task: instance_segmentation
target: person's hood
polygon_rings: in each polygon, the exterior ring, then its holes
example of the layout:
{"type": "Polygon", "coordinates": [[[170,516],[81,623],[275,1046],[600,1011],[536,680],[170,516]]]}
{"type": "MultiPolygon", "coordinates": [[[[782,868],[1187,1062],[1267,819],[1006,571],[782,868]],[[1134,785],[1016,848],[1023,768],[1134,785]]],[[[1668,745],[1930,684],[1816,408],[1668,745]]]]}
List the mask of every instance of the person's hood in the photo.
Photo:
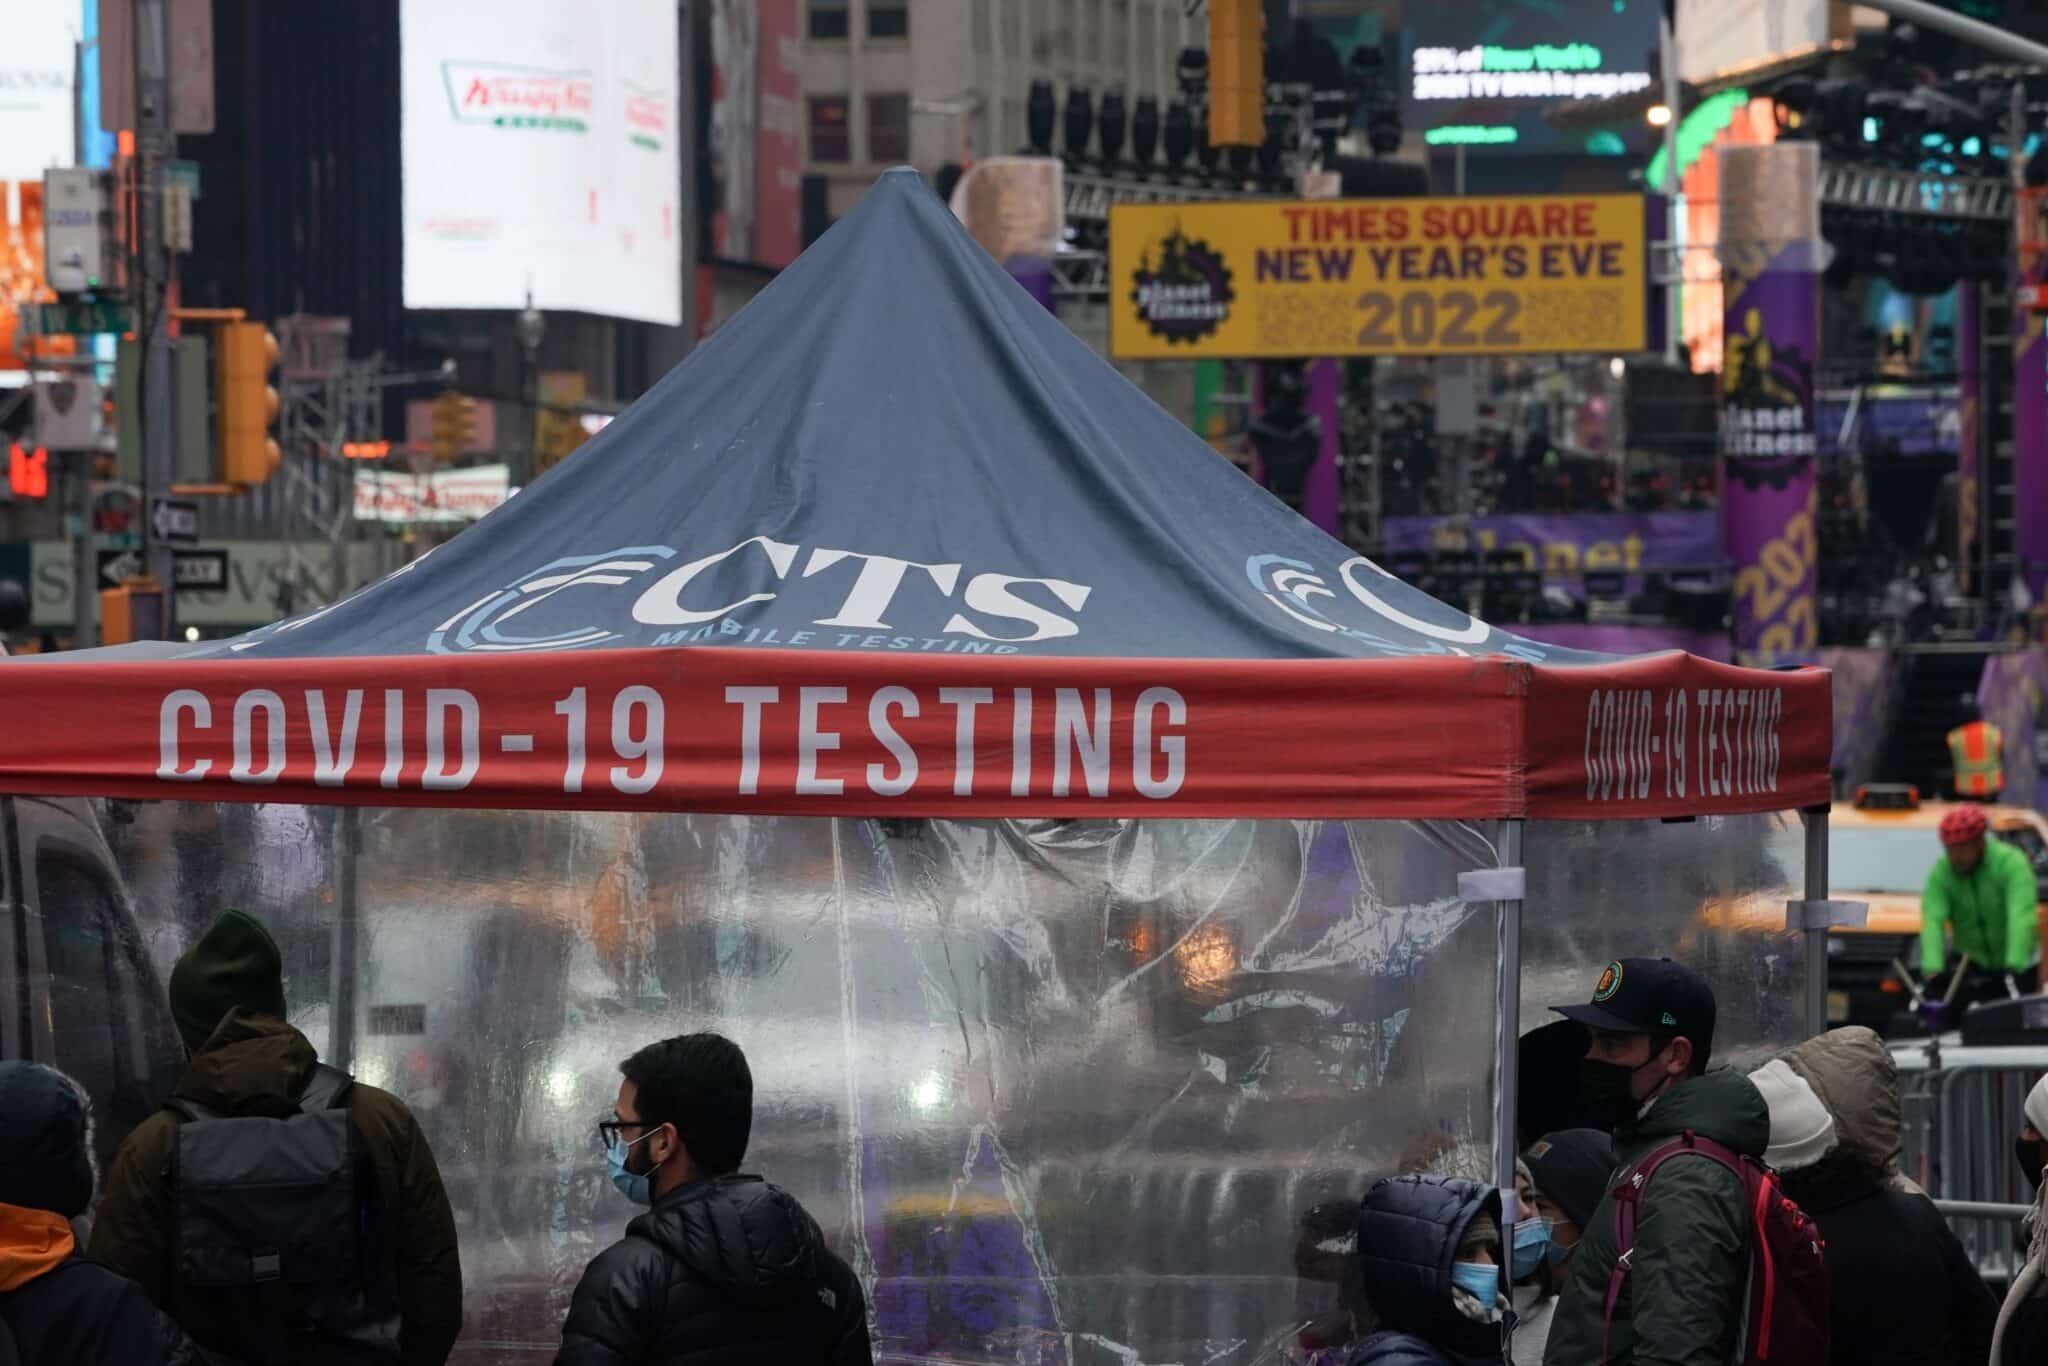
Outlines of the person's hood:
{"type": "Polygon", "coordinates": [[[173,1093],[228,1116],[259,1115],[286,1116],[296,1112],[296,1103],[318,1058],[314,1049],[302,1033],[282,1020],[237,1009],[231,1010],[190,1060],[173,1093]]]}
{"type": "Polygon", "coordinates": [[[1376,1312],[1381,1330],[1418,1336],[1452,1357],[1472,1359],[1498,1358],[1501,1325],[1478,1323],[1458,1312],[1453,1302],[1451,1269],[1466,1228],[1483,1213],[1499,1221],[1502,1203],[1497,1188],[1460,1178],[1431,1175],[1403,1175],[1379,1181],[1362,1202],[1358,1236],[1358,1252],[1364,1291],[1376,1312]]]}
{"type": "Polygon", "coordinates": [[[50,1271],[73,1255],[76,1243],[67,1218],[51,1211],[0,1203],[0,1293],[11,1292],[50,1271]]]}
{"type": "Polygon", "coordinates": [[[1680,1083],[1656,1099],[1647,1111],[1616,1135],[1626,1142],[1662,1141],[1681,1137],[1687,1132],[1716,1141],[1739,1154],[1762,1158],[1770,1139],[1770,1116],[1763,1097],[1745,1075],[1730,1069],[1718,1068],[1680,1083]]]}
{"type": "Polygon", "coordinates": [[[1853,1026],[1832,1030],[1785,1051],[1779,1058],[1808,1083],[1835,1120],[1836,1142],[1842,1154],[1880,1179],[1899,1171],[1902,1146],[1902,1107],[1894,1058],[1878,1035],[1867,1027],[1853,1026]]]}
{"type": "Polygon", "coordinates": [[[80,1216],[91,1204],[96,1184],[90,1102],[82,1085],[54,1067],[27,1061],[0,1061],[0,1204],[51,1212],[66,1218],[80,1216]]]}
{"type": "Polygon", "coordinates": [[[665,1195],[628,1225],[628,1233],[655,1243],[687,1267],[694,1277],[726,1298],[753,1307],[773,1307],[814,1292],[824,1281],[822,1234],[813,1219],[791,1195],[757,1176],[735,1175],[690,1183],[665,1195]]]}

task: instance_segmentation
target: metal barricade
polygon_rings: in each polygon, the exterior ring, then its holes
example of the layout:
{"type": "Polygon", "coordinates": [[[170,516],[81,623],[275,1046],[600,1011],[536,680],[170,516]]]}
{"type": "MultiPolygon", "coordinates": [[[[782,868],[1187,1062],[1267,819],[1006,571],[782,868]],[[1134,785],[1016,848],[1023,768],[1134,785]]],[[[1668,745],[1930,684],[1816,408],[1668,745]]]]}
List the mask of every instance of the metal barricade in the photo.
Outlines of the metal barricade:
{"type": "Polygon", "coordinates": [[[2009,1285],[2024,1257],[2019,1230],[2021,1220],[2032,1207],[2027,1205],[1936,1199],[1933,1204],[1944,1214],[1981,1277],[1989,1283],[2009,1285]]]}
{"type": "Polygon", "coordinates": [[[2013,1143],[2025,1122],[2021,1106],[2035,1083],[2048,1069],[2048,1047],[1964,1047],[1947,1040],[1893,1044],[1904,1111],[1902,1164],[1907,1175],[1921,1186],[1949,1219],[1982,1275],[1993,1281],[2008,1280],[2018,1265],[2017,1227],[2035,1197],[2013,1158],[2013,1143]]]}

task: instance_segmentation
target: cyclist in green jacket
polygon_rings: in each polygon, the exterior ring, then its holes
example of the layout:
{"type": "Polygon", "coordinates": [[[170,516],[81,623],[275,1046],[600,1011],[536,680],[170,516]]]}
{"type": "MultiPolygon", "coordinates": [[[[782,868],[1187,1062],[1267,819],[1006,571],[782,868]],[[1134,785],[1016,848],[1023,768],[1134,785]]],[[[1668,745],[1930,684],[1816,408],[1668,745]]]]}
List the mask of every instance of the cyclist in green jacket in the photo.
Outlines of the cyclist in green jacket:
{"type": "MultiPolygon", "coordinates": [[[[2010,973],[2021,991],[2031,991],[2038,957],[2037,890],[2033,868],[2022,850],[2006,842],[1988,839],[1988,824],[1981,808],[1966,804],[1946,813],[1938,829],[1945,853],[1929,873],[1922,899],[1921,963],[1923,975],[1930,979],[1950,967],[1950,938],[1956,956],[1967,955],[1973,965],[1992,975],[2002,993],[2004,975],[2010,973]]],[[[1972,998],[1967,987],[1958,997],[1958,1004],[1972,998]]]]}

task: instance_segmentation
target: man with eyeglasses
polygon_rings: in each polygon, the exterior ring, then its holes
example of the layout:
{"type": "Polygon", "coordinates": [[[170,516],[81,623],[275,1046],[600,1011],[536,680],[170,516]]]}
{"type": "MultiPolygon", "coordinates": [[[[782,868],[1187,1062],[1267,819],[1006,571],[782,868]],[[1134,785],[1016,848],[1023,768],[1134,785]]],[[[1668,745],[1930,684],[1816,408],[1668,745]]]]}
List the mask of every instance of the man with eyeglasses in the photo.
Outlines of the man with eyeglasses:
{"type": "Polygon", "coordinates": [[[589,1263],[573,1297],[556,1366],[650,1366],[697,1362],[841,1366],[871,1366],[872,1358],[862,1289],[848,1266],[827,1247],[815,1221],[790,1194],[756,1176],[739,1174],[752,1128],[752,1078],[744,1054],[734,1042],[705,1032],[662,1040],[625,1059],[614,1113],[596,1126],[613,1183],[630,1201],[651,1207],[628,1224],[625,1237],[589,1263]]]}

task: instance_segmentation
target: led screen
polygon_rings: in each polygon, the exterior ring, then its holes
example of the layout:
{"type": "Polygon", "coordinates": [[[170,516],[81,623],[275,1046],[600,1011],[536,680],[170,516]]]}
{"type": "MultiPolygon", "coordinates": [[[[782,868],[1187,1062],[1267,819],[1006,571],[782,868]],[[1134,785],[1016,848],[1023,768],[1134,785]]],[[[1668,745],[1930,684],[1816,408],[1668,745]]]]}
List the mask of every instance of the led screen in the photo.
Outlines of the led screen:
{"type": "Polygon", "coordinates": [[[1606,98],[1643,89],[1651,85],[1651,58],[1657,44],[1658,0],[1462,0],[1454,4],[1410,5],[1407,12],[1408,125],[1435,147],[1465,145],[1475,152],[1537,154],[1619,154],[1642,146],[1647,130],[1637,119],[1612,128],[1559,129],[1544,121],[1545,109],[1574,100],[1606,98]]]}
{"type": "Polygon", "coordinates": [[[519,308],[530,297],[543,310],[574,310],[672,325],[681,321],[677,10],[672,0],[610,0],[592,7],[534,0],[400,0],[405,303],[410,308],[519,308]]]}

